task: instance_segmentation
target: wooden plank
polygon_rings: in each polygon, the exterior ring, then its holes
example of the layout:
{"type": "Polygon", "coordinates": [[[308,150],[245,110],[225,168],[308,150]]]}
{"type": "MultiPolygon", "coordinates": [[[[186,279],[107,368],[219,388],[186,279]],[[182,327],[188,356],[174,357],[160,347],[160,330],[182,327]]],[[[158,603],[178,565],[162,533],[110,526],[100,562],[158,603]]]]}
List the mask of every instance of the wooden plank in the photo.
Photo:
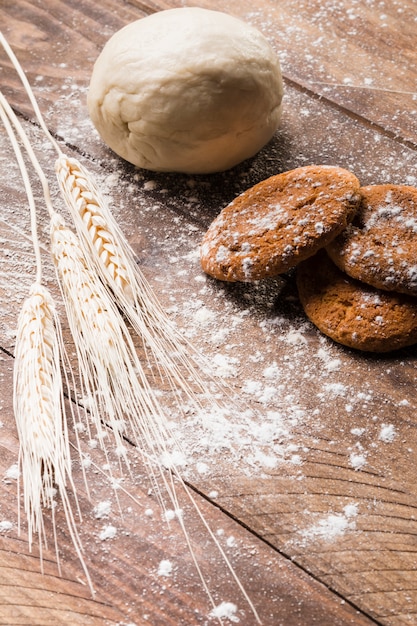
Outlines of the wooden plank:
{"type": "MultiPolygon", "coordinates": [[[[416,574],[415,510],[416,491],[409,469],[415,458],[415,349],[387,358],[361,356],[338,347],[322,338],[306,321],[297,302],[292,277],[255,286],[221,285],[205,279],[198,266],[197,248],[202,232],[222,206],[243,189],[272,173],[311,162],[335,163],[353,169],[364,184],[379,182],[417,182],[413,170],[415,151],[385,136],[327,104],[288,86],[282,127],[276,138],[256,159],[224,175],[209,177],[164,176],[135,171],[114,158],[93,136],[87,152],[102,159],[103,169],[90,162],[104,189],[115,201],[114,209],[127,234],[141,251],[141,263],[162,301],[189,336],[222,367],[223,376],[259,413],[246,427],[235,416],[228,424],[207,422],[205,430],[192,422],[178,426],[188,457],[187,477],[206,494],[218,493],[215,502],[328,585],[384,624],[411,624],[415,620],[416,574]]],[[[86,36],[79,19],[77,33],[72,32],[70,7],[64,7],[65,52],[73,45],[76,59],[64,89],[56,66],[42,65],[50,83],[37,91],[43,98],[51,127],[85,153],[90,130],[84,100],[93,50],[83,55],[77,47],[86,36]],[[76,75],[79,87],[72,85],[76,75]]],[[[38,40],[37,54],[45,60],[58,50],[62,39],[54,36],[38,40]]],[[[101,26],[96,28],[96,41],[105,39],[104,24],[115,24],[110,2],[96,18],[101,26]]],[[[21,51],[36,78],[36,56],[21,51]]],[[[20,213],[9,214],[8,226],[15,232],[20,213]]],[[[9,92],[19,108],[20,93],[9,92]]],[[[21,5],[31,12],[39,5],[21,5]]],[[[250,11],[249,3],[241,3],[242,10],[250,11]]],[[[125,6],[129,19],[135,10],[125,6]]],[[[258,9],[257,20],[266,14],[258,9]]],[[[355,103],[362,108],[362,96],[355,103]]]]}
{"type": "MultiPolygon", "coordinates": [[[[61,555],[63,578],[58,576],[53,550],[44,554],[44,575],[40,574],[37,548],[29,554],[23,524],[21,537],[17,536],[16,484],[14,466],[17,460],[18,444],[12,415],[11,394],[12,358],[3,356],[0,360],[0,377],[2,385],[0,477],[2,475],[0,509],[0,623],[8,626],[30,622],[31,626],[61,623],[73,623],[89,625],[132,623],[162,625],[185,623],[189,625],[206,623],[210,607],[195,570],[178,524],[173,521],[167,526],[155,496],[148,491],[149,485],[141,460],[131,454],[135,478],[125,477],[116,495],[99,471],[105,461],[97,450],[89,449],[89,456],[93,464],[88,472],[90,500],[86,494],[79,466],[74,461],[74,473],[83,519],[79,526],[87,562],[96,592],[94,599],[90,595],[72,547],[60,507],[57,513],[57,532],[61,555]],[[172,565],[172,574],[163,576],[160,566],[165,562],[172,565]],[[115,536],[110,533],[108,539],[100,538],[100,532],[109,527],[114,528],[115,536]],[[100,511],[107,511],[102,503],[111,503],[111,509],[100,518],[95,507],[102,505],[100,511]]],[[[201,510],[218,536],[223,547],[258,608],[263,624],[297,626],[313,619],[324,626],[371,625],[371,621],[340,599],[209,503],[196,496],[201,510]]],[[[215,598],[236,603],[237,611],[233,617],[249,625],[255,622],[231,580],[225,567],[189,506],[184,502],[182,508],[193,546],[215,598]]],[[[47,532],[51,532],[50,523],[46,521],[47,532]]]]}
{"type": "MultiPolygon", "coordinates": [[[[164,208],[168,193],[162,193],[158,200],[155,188],[151,193],[145,190],[143,200],[148,199],[143,204],[143,212],[138,215],[136,207],[138,203],[134,198],[137,192],[132,183],[133,181],[127,178],[120,191],[113,190],[112,195],[115,199],[115,207],[121,221],[128,232],[132,232],[137,245],[140,243],[142,264],[156,287],[163,285],[159,292],[161,299],[167,306],[171,303],[173,298],[179,308],[188,306],[190,261],[190,241],[194,238],[197,242],[199,231],[196,226],[190,225],[181,214],[181,210],[176,214],[164,208]],[[179,226],[184,230],[185,235],[178,238],[179,226]],[[164,232],[164,252],[160,238],[161,232],[164,232]],[[142,229],[142,236],[138,238],[138,227],[142,229]],[[149,200],[151,203],[152,211],[149,210],[149,200]],[[188,267],[188,274],[183,271],[188,267]]],[[[289,499],[286,491],[290,491],[287,483],[280,493],[277,483],[271,492],[271,481],[255,472],[248,481],[251,496],[230,504],[230,494],[241,493],[245,486],[246,480],[245,475],[248,470],[245,460],[234,469],[229,463],[234,463],[234,456],[230,455],[229,461],[222,452],[220,460],[214,453],[212,458],[208,458],[205,453],[202,457],[197,449],[197,458],[192,457],[192,449],[195,442],[190,441],[190,460],[193,470],[190,474],[193,482],[200,483],[200,487],[205,488],[206,493],[218,492],[217,501],[234,515],[241,515],[241,519],[273,543],[280,539],[276,530],[271,532],[270,524],[263,520],[261,525],[254,520],[254,511],[263,511],[259,506],[259,501],[263,499],[267,500],[272,509],[271,516],[276,518],[277,526],[281,526],[283,517],[276,512],[282,509],[283,503],[279,501],[281,497],[289,499]],[[201,462],[206,465],[208,472],[208,482],[201,481],[201,462]],[[265,499],[257,495],[262,493],[263,484],[269,495],[265,499]],[[211,465],[222,469],[218,477],[212,470],[211,465]],[[229,477],[229,484],[221,475],[226,470],[229,477]],[[242,511],[242,502],[248,502],[248,509],[242,511]],[[196,477],[195,467],[199,468],[196,477]]],[[[28,225],[28,216],[23,216],[18,206],[23,207],[23,200],[20,196],[16,196],[17,204],[9,207],[7,219],[11,227],[15,243],[15,252],[21,249],[21,254],[17,258],[27,258],[27,250],[19,244],[17,225],[19,225],[20,233],[24,232],[28,225]]],[[[20,276],[21,282],[18,293],[22,295],[27,292],[31,278],[30,271],[26,275],[20,276]]],[[[244,297],[250,295],[250,291],[239,294],[230,293],[231,298],[237,296],[240,306],[247,304],[248,299],[244,297]]],[[[97,166],[90,164],[104,185],[108,184],[103,174],[97,166]]],[[[51,164],[50,152],[44,148],[41,152],[42,160],[51,164]]],[[[195,281],[197,285],[202,282],[197,278],[201,277],[194,260],[195,281]]],[[[33,138],[36,146],[42,145],[41,134],[37,133],[33,138]]],[[[287,506],[292,508],[298,520],[295,506],[293,489],[292,500],[288,502],[287,506]]],[[[232,308],[229,312],[229,319],[239,316],[239,311],[232,308]]],[[[195,324],[187,324],[187,320],[179,316],[179,322],[188,326],[188,330],[192,329],[195,324]]],[[[47,234],[47,226],[44,216],[41,220],[42,232],[47,234]]],[[[11,413],[10,401],[11,391],[6,394],[9,402],[9,409],[3,412],[10,417],[11,413]]],[[[210,302],[217,289],[217,285],[213,285],[215,289],[206,295],[210,302]]],[[[137,580],[133,577],[125,584],[129,586],[135,584],[137,580]]],[[[207,181],[203,181],[202,191],[207,192],[207,181]]],[[[13,176],[9,168],[9,180],[15,180],[17,175],[13,176]]],[[[132,527],[127,531],[132,534],[136,534],[137,530],[132,527]]],[[[52,284],[52,272],[47,269],[47,274],[52,284]]],[[[289,477],[289,484],[293,482],[298,475],[289,477]]],[[[167,614],[171,615],[173,610],[171,606],[167,609],[167,614]]],[[[235,530],[231,530],[229,536],[236,537],[235,530]]],[[[221,309],[225,303],[220,299],[218,303],[221,309]]],[[[192,194],[199,193],[194,185],[192,194]]],[[[205,343],[207,339],[203,336],[198,338],[205,343]]],[[[276,578],[271,576],[271,581],[276,585],[276,578]]],[[[242,567],[246,571],[249,564],[245,563],[242,567]]],[[[93,566],[93,571],[100,570],[99,566],[93,566]]],[[[87,505],[83,503],[82,510],[86,511],[87,505]]],[[[5,385],[3,389],[10,389],[10,385],[5,385]]],[[[283,592],[281,596],[286,598],[287,592],[283,592]]],[[[14,305],[9,313],[12,317],[14,305]]],[[[182,191],[178,197],[185,197],[182,191]]],[[[252,296],[256,301],[256,291],[252,296]]],[[[96,496],[96,501],[100,501],[100,496],[96,496]]],[[[14,451],[16,456],[16,444],[14,444],[14,451]]],[[[262,319],[258,312],[258,321],[262,319]]],[[[194,312],[185,310],[186,314],[194,312]]],[[[108,598],[107,587],[105,598],[108,598]]],[[[275,620],[277,615],[272,611],[275,620]]],[[[262,445],[258,450],[262,453],[262,445]]],[[[315,571],[315,567],[311,567],[311,571],[315,571]]],[[[173,202],[168,197],[168,203],[173,202]]],[[[285,547],[283,541],[280,546],[285,547]]],[[[13,273],[11,268],[8,273],[13,273]]],[[[248,331],[253,334],[253,329],[248,331]]],[[[325,473],[324,478],[329,478],[325,473]]],[[[178,193],[178,187],[174,195],[178,193]]],[[[282,473],[280,469],[278,476],[282,473]]]]}

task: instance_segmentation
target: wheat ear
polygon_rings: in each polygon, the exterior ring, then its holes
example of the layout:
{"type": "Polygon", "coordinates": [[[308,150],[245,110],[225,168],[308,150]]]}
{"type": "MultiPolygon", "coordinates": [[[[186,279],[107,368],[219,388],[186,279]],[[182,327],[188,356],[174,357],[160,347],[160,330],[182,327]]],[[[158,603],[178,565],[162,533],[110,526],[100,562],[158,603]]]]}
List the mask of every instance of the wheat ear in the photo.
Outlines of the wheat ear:
{"type": "MultiPolygon", "coordinates": [[[[29,546],[31,550],[34,534],[38,534],[42,569],[43,546],[46,541],[43,512],[46,507],[51,511],[53,523],[55,527],[55,493],[58,488],[72,542],[83,568],[90,588],[93,593],[92,583],[87,569],[68,493],[68,486],[75,492],[71,471],[71,463],[61,369],[61,361],[65,353],[59,321],[51,294],[42,284],[42,263],[37,230],[36,207],[26,166],[11,123],[19,125],[13,112],[0,92],[0,116],[13,147],[22,176],[30,208],[32,236],[36,262],[36,278],[18,316],[13,383],[13,398],[15,419],[19,440],[19,466],[23,483],[24,509],[27,517],[29,546]]],[[[54,531],[55,549],[59,571],[60,567],[59,551],[54,531]]],[[[81,519],[78,503],[75,497],[76,508],[81,519]]]]}
{"type": "Polygon", "coordinates": [[[25,509],[29,519],[29,542],[32,546],[33,533],[43,533],[42,509],[44,505],[51,509],[54,502],[54,484],[65,486],[65,477],[70,469],[68,449],[66,441],[60,436],[64,429],[62,393],[59,360],[59,349],[56,339],[53,301],[48,291],[37,282],[31,287],[29,296],[24,302],[18,319],[14,371],[14,407],[20,444],[20,458],[25,489],[24,494],[25,509]]]}
{"type": "MultiPolygon", "coordinates": [[[[38,534],[42,561],[42,548],[45,535],[43,509],[48,509],[54,514],[56,489],[58,489],[73,543],[77,553],[82,563],[91,588],[92,584],[82,556],[82,549],[67,491],[69,485],[74,488],[71,476],[71,462],[65,412],[62,380],[60,368],[61,358],[61,344],[54,304],[49,291],[39,283],[34,283],[19,315],[17,330],[14,371],[14,410],[20,445],[19,460],[24,488],[24,508],[27,516],[29,544],[31,550],[34,533],[38,534]]],[[[59,553],[56,545],[57,564],[59,565],[59,553]]]]}
{"type": "Polygon", "coordinates": [[[112,428],[119,453],[125,454],[123,435],[128,435],[134,442],[149,448],[166,435],[161,430],[161,411],[146,377],[127,328],[114,303],[109,297],[97,275],[92,271],[76,236],[66,225],[62,217],[55,213],[51,218],[51,251],[62,290],[67,316],[77,353],[83,391],[88,401],[88,408],[94,419],[99,438],[103,441],[102,419],[112,428]]]}
{"type": "Polygon", "coordinates": [[[212,410],[223,410],[214,399],[214,395],[209,392],[209,385],[220,391],[221,385],[216,381],[207,362],[181,334],[175,327],[161,306],[155,294],[138,266],[133,252],[89,172],[77,159],[68,157],[61,153],[56,162],[55,166],[57,177],[62,193],[75,225],[79,237],[89,252],[98,273],[113,295],[143,344],[145,352],[156,366],[162,381],[167,382],[177,398],[179,410],[183,410],[186,405],[199,408],[208,407],[212,410]]]}

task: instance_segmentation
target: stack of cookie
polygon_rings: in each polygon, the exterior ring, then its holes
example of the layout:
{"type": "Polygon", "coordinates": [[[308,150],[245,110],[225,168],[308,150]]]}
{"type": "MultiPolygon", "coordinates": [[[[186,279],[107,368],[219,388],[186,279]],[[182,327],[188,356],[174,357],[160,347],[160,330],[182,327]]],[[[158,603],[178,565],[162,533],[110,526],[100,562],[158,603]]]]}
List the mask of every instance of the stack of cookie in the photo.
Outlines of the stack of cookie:
{"type": "Polygon", "coordinates": [[[417,189],[408,186],[380,185],[361,187],[357,178],[347,170],[332,166],[306,166],[274,176],[256,185],[239,196],[222,211],[206,232],[201,245],[201,263],[205,272],[218,279],[226,281],[254,281],[282,274],[297,266],[297,284],[300,300],[309,319],[325,334],[343,345],[364,351],[387,352],[417,343],[417,204],[417,189]]]}

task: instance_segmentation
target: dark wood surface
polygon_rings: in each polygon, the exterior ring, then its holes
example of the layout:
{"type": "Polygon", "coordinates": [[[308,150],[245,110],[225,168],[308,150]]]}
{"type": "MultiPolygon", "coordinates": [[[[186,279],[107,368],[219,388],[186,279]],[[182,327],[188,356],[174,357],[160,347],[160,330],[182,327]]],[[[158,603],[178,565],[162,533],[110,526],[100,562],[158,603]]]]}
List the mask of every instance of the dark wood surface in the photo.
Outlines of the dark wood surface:
{"type": "MultiPolygon", "coordinates": [[[[197,249],[203,232],[222,207],[238,193],[273,173],[312,163],[328,163],[350,168],[364,184],[385,183],[417,184],[416,6],[411,0],[392,3],[319,1],[161,2],[1,0],[0,26],[28,75],[50,130],[60,139],[62,149],[80,159],[97,179],[164,307],[194,344],[220,367],[225,380],[257,414],[249,423],[232,417],[229,424],[207,424],[207,431],[192,421],[175,424],[187,458],[184,474],[266,626],[374,624],[401,626],[417,623],[417,535],[415,347],[384,357],[359,354],[336,345],[319,334],[305,319],[297,299],[292,275],[257,285],[223,285],[207,279],[199,268],[197,249]],[[286,85],[282,125],[273,140],[253,159],[224,174],[196,177],[138,172],[114,156],[100,141],[87,117],[86,98],[92,66],[106,40],[123,25],[155,11],[189,4],[226,11],[247,19],[265,33],[280,56],[286,85]]],[[[83,519],[79,527],[96,594],[92,599],[71,544],[60,508],[57,512],[58,539],[61,550],[62,577],[58,574],[52,545],[44,557],[45,574],[40,573],[37,547],[29,554],[24,519],[19,535],[17,485],[9,469],[17,462],[18,444],[12,406],[13,351],[17,314],[33,278],[34,260],[30,239],[27,203],[4,129],[0,132],[0,260],[1,403],[0,418],[0,624],[209,624],[211,607],[197,575],[177,522],[166,525],[140,458],[132,451],[135,472],[124,480],[116,496],[100,470],[105,462],[99,451],[82,442],[93,463],[87,473],[90,491],[87,495],[78,462],[73,467],[83,519]],[[111,500],[109,517],[96,518],[96,505],[111,500]],[[171,576],[157,574],[164,558],[174,564],[171,576]],[[114,539],[99,539],[107,524],[117,529],[114,539]]],[[[193,511],[183,502],[191,538],[216,602],[235,602],[240,623],[250,625],[255,621],[193,511]]],[[[54,155],[38,127],[19,81],[3,53],[0,64],[1,88],[22,119],[47,172],[52,174],[54,155]]],[[[57,294],[51,265],[46,264],[47,282],[57,294]]],[[[40,214],[43,241],[47,244],[47,218],[40,214]]]]}

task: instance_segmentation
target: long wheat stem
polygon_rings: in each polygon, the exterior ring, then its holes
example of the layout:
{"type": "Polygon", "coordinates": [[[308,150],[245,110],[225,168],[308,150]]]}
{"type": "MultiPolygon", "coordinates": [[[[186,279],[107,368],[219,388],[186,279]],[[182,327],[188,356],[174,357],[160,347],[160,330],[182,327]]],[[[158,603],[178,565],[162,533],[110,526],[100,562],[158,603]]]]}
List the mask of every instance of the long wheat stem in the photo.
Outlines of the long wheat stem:
{"type": "Polygon", "coordinates": [[[24,87],[27,95],[30,101],[40,126],[56,149],[60,148],[50,132],[44,120],[35,97],[25,73],[12,49],[3,33],[0,30],[0,43],[8,56],[24,87]]]}
{"type": "MultiPolygon", "coordinates": [[[[187,379],[179,370],[173,355],[179,354],[181,338],[167,319],[141,273],[137,269],[133,259],[133,255],[85,169],[75,160],[61,155],[57,162],[57,171],[59,180],[75,223],[78,227],[79,236],[83,238],[96,262],[94,265],[102,279],[109,287],[132,324],[144,342],[145,348],[150,347],[156,362],[173,386],[179,386],[181,390],[185,391],[188,398],[194,400],[195,386],[207,397],[207,390],[196,366],[185,354],[180,355],[181,363],[185,363],[187,374],[191,376],[193,385],[189,385],[187,379]]],[[[156,452],[159,457],[166,452],[166,442],[173,439],[168,427],[165,413],[158,403],[155,411],[145,413],[140,420],[133,423],[137,434],[149,429],[149,424],[153,424],[152,431],[155,427],[155,419],[159,424],[155,437],[151,436],[151,445],[147,448],[152,457],[156,452]]],[[[215,543],[257,620],[259,620],[256,610],[187,487],[183,482],[179,472],[175,465],[170,465],[170,469],[184,489],[208,532],[215,543]]],[[[214,606],[213,600],[193,551],[184,521],[179,518],[196,567],[206,591],[214,606]]],[[[175,484],[163,478],[165,486],[174,505],[178,508],[175,484]]],[[[211,409],[220,410],[215,401],[211,399],[211,409]]],[[[132,355],[136,353],[132,344],[132,355]]],[[[124,338],[130,344],[131,339],[124,338]]],[[[140,366],[136,363],[135,370],[140,366]]]]}
{"type": "MultiPolygon", "coordinates": [[[[11,142],[22,176],[30,210],[32,236],[36,262],[36,278],[18,316],[13,383],[13,398],[15,419],[19,440],[19,467],[22,475],[24,508],[27,517],[29,548],[32,549],[34,534],[38,534],[42,568],[43,545],[46,538],[44,519],[44,508],[51,511],[54,526],[55,495],[58,490],[72,541],[85,573],[89,586],[93,592],[92,583],[84,559],[71,504],[67,491],[69,486],[75,494],[71,471],[71,462],[61,369],[64,350],[60,325],[51,293],[42,284],[42,262],[38,234],[35,202],[26,166],[12,126],[16,118],[1,93],[0,95],[0,116],[11,142]]],[[[54,540],[58,569],[60,564],[56,534],[54,529],[54,540]]],[[[75,503],[79,516],[80,511],[75,497],[75,503]]]]}

